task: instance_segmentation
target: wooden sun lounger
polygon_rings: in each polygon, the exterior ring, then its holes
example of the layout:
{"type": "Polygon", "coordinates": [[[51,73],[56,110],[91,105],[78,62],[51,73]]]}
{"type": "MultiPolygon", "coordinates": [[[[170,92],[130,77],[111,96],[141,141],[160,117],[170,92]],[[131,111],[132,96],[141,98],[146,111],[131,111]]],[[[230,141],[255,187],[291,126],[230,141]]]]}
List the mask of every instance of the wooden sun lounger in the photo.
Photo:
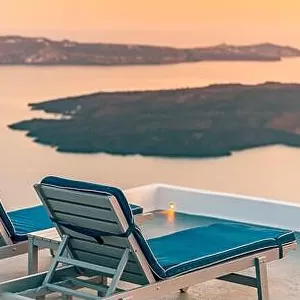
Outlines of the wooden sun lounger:
{"type": "Polygon", "coordinates": [[[236,252],[235,256],[208,262],[191,267],[191,262],[183,262],[184,267],[181,273],[177,266],[167,269],[156,258],[139,229],[135,226],[131,210],[122,191],[110,187],[106,189],[92,185],[53,178],[35,186],[36,191],[47,209],[50,217],[56,225],[62,241],[48,272],[32,275],[0,284],[1,299],[30,299],[35,298],[42,299],[47,293],[58,292],[69,297],[75,296],[82,299],[131,300],[156,299],[177,290],[186,291],[189,286],[213,279],[223,280],[257,288],[259,300],[269,300],[266,263],[285,257],[288,252],[296,247],[296,243],[291,232],[281,233],[280,237],[281,241],[277,247],[272,239],[266,239],[261,247],[249,249],[243,253],[236,252]],[[256,270],[256,278],[235,273],[254,266],[256,270]],[[118,288],[120,280],[138,285],[132,289],[125,291],[118,288]],[[88,288],[95,291],[93,295],[85,292],[81,288],[88,288]],[[106,278],[111,278],[109,285],[106,278]],[[58,267],[61,262],[63,268],[58,267]],[[68,256],[63,254],[68,251],[68,256]]]}

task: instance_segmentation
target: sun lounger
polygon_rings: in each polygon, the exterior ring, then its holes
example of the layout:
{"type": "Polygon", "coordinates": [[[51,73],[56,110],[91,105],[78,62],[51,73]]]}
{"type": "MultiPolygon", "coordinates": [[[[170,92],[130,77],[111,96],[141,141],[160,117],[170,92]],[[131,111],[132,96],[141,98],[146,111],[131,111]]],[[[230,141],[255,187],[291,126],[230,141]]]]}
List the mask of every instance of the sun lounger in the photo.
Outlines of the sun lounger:
{"type": "Polygon", "coordinates": [[[132,299],[159,299],[175,290],[185,291],[189,286],[215,278],[257,288],[259,300],[268,300],[267,270],[265,265],[270,261],[277,260],[285,257],[288,251],[296,248],[294,232],[234,222],[230,223],[218,223],[194,228],[147,240],[141,231],[135,224],[131,209],[122,191],[116,188],[48,176],[42,183],[34,186],[62,238],[60,246],[48,272],[38,274],[0,284],[3,299],[13,299],[16,294],[23,299],[38,297],[50,292],[58,292],[83,299],[105,299],[109,300],[132,299]],[[127,291],[122,291],[117,286],[120,280],[139,285],[127,291]],[[256,270],[256,278],[235,273],[254,266],[256,270]],[[95,289],[95,295],[78,289],[85,288],[95,289]],[[59,263],[65,264],[63,268],[58,268],[59,263]],[[67,249],[69,256],[62,255],[67,249]],[[111,278],[110,284],[107,284],[107,277],[111,278]]]}
{"type": "MultiPolygon", "coordinates": [[[[6,258],[22,254],[27,253],[28,246],[27,239],[27,234],[42,230],[48,229],[54,226],[48,215],[47,211],[43,205],[34,206],[26,208],[6,212],[0,200],[0,260],[6,258]]],[[[137,205],[129,204],[134,214],[140,214],[143,212],[143,208],[137,205]]]]}

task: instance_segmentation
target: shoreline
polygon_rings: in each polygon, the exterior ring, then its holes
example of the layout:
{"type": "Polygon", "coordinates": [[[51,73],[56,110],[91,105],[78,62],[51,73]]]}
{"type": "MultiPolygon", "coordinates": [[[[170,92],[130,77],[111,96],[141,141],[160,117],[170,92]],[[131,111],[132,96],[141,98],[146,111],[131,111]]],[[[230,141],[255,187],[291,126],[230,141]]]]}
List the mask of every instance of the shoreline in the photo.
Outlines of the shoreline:
{"type": "Polygon", "coordinates": [[[300,55],[296,57],[274,57],[266,58],[268,57],[254,58],[230,58],[208,59],[204,59],[192,61],[187,60],[170,62],[163,62],[143,63],[145,62],[137,63],[124,63],[120,64],[88,63],[66,63],[62,62],[58,63],[53,62],[49,63],[6,63],[0,62],[0,67],[8,67],[6,66],[12,67],[16,66],[41,67],[60,67],[58,66],[65,67],[109,67],[137,67],[142,66],[149,67],[153,66],[157,67],[158,66],[162,66],[186,64],[190,64],[210,62],[228,62],[232,63],[239,62],[251,62],[249,63],[258,62],[263,62],[267,63],[278,62],[282,61],[284,59],[296,59],[300,57],[300,55]]]}
{"type": "Polygon", "coordinates": [[[203,47],[184,47],[184,48],[153,45],[123,44],[113,43],[83,43],[66,39],[62,40],[54,40],[43,37],[27,37],[16,35],[9,35],[5,36],[0,36],[0,65],[19,65],[56,66],[61,65],[66,66],[70,65],[77,66],[106,66],[163,65],[176,64],[188,62],[217,61],[279,61],[283,58],[288,57],[300,57],[300,50],[294,47],[268,43],[262,43],[246,45],[240,45],[222,44],[203,47]]]}

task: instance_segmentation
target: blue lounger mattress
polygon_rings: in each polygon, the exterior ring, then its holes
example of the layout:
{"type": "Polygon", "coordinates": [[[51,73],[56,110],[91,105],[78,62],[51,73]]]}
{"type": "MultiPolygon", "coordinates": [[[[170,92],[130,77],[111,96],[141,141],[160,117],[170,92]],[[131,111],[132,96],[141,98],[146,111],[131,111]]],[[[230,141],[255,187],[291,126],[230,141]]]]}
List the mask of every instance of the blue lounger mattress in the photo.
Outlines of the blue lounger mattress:
{"type": "Polygon", "coordinates": [[[12,230],[12,239],[15,241],[27,240],[27,234],[33,232],[50,228],[54,226],[49,218],[46,210],[43,205],[35,206],[17,210],[8,212],[7,215],[11,223],[12,230]]]}
{"type": "MultiPolygon", "coordinates": [[[[50,176],[45,178],[42,182],[53,185],[88,193],[100,194],[107,193],[115,196],[122,210],[131,230],[129,234],[133,234],[137,240],[154,274],[158,279],[162,279],[179,275],[236,258],[267,249],[278,248],[281,250],[283,245],[296,241],[294,233],[290,231],[259,226],[235,222],[217,223],[207,226],[198,227],[182,231],[172,234],[152,239],[145,239],[139,227],[135,225],[132,210],[125,196],[121,190],[115,187],[109,187],[101,185],[50,176]]],[[[89,228],[80,228],[80,232],[84,231],[88,234],[89,228]]]]}
{"type": "Polygon", "coordinates": [[[144,246],[144,250],[154,272],[161,278],[176,276],[197,269],[203,268],[259,251],[274,248],[279,248],[288,243],[295,241],[295,236],[293,232],[288,231],[238,223],[224,223],[220,222],[204,227],[198,227],[182,231],[172,234],[152,239],[146,241],[148,244],[148,249],[144,246]]]}

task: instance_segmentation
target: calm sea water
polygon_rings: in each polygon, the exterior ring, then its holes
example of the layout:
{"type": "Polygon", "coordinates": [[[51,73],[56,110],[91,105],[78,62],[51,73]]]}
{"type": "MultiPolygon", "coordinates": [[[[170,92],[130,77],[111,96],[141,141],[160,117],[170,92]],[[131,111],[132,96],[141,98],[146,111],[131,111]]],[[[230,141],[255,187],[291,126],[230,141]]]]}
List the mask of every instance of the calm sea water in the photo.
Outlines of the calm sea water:
{"type": "Polygon", "coordinates": [[[137,90],[203,86],[213,83],[239,82],[244,83],[258,83],[266,81],[300,82],[300,59],[290,59],[280,62],[242,62],[210,62],[164,66],[132,67],[0,67],[0,76],[0,195],[5,206],[10,209],[21,207],[37,203],[38,201],[32,188],[32,184],[36,183],[44,176],[51,174],[116,185],[125,188],[156,182],[167,183],[218,191],[240,193],[300,203],[300,186],[298,182],[298,173],[300,169],[300,149],[276,146],[239,152],[230,157],[211,159],[172,159],[131,156],[126,157],[101,154],[86,155],[57,153],[53,148],[36,144],[22,132],[13,131],[7,128],[8,124],[37,116],[47,116],[42,113],[30,111],[26,104],[49,99],[98,91],[137,90]]]}

